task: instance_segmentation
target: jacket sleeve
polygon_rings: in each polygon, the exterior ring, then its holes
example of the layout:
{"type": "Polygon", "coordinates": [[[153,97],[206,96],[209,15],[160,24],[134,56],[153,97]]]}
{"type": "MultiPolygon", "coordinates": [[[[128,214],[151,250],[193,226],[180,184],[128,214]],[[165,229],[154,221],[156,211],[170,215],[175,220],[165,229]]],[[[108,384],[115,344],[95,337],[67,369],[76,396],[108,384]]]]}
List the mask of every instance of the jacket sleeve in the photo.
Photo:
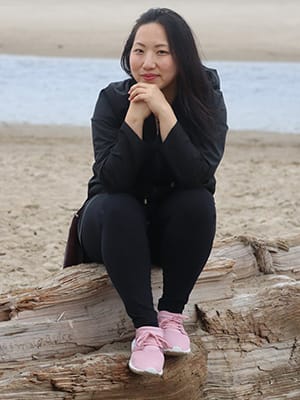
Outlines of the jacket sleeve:
{"type": "Polygon", "coordinates": [[[116,106],[113,108],[106,91],[101,91],[96,105],[94,114],[92,118],[92,132],[95,161],[93,167],[94,173],[107,191],[110,192],[125,191],[130,189],[134,183],[137,174],[144,159],[146,152],[146,145],[124,121],[124,117],[118,108],[118,98],[116,98],[116,106]]]}
{"type": "Polygon", "coordinates": [[[223,156],[226,136],[228,128],[227,123],[227,114],[222,92],[220,91],[218,77],[214,87],[214,105],[216,108],[216,123],[215,127],[216,131],[212,133],[211,137],[205,137],[199,132],[189,132],[189,136],[178,121],[170,132],[167,138],[162,145],[161,150],[163,154],[174,174],[176,182],[180,186],[190,188],[196,188],[208,182],[213,177],[218,166],[223,156]],[[192,142],[191,137],[195,137],[199,138],[197,142],[192,142]]]}

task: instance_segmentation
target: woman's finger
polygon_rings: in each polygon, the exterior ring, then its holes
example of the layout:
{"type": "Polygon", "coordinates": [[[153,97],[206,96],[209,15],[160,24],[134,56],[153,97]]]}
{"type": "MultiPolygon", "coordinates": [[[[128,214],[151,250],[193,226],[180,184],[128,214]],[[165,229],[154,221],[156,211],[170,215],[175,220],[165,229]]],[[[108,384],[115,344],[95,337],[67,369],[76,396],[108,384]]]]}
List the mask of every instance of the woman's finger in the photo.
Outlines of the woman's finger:
{"type": "Polygon", "coordinates": [[[129,98],[130,100],[136,97],[137,95],[141,94],[145,94],[148,92],[145,89],[141,88],[135,88],[134,90],[129,93],[129,98]]]}

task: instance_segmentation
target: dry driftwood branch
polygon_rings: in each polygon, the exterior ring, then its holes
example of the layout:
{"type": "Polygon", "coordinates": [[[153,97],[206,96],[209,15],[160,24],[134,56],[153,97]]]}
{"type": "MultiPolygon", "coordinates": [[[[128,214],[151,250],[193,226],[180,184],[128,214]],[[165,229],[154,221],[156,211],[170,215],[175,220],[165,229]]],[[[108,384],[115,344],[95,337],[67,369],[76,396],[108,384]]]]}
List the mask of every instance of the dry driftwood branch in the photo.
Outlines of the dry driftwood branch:
{"type": "MultiPolygon", "coordinates": [[[[133,328],[115,291],[103,267],[98,265],[82,265],[66,269],[53,276],[39,288],[31,289],[0,295],[0,399],[28,400],[43,399],[123,399],[211,400],[254,399],[272,400],[285,399],[300,399],[300,282],[300,236],[284,241],[263,242],[253,238],[241,237],[230,241],[215,245],[211,256],[193,291],[185,311],[189,318],[187,327],[193,342],[193,354],[183,358],[168,358],[163,378],[147,378],[136,376],[128,371],[129,343],[133,335],[133,328]]],[[[152,280],[155,300],[160,296],[162,284],[161,270],[153,269],[152,280]]]]}

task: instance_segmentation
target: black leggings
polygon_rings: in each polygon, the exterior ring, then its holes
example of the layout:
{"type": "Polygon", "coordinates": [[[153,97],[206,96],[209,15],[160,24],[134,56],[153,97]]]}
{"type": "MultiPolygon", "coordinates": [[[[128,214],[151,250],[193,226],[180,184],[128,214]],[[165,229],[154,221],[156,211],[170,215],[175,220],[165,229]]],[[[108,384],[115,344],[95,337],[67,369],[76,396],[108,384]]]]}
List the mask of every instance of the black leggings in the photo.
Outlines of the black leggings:
{"type": "Polygon", "coordinates": [[[216,220],[214,199],[212,194],[203,188],[183,191],[175,191],[160,201],[152,204],[145,205],[129,194],[98,194],[91,198],[85,206],[79,222],[79,238],[85,253],[87,262],[95,262],[104,263],[111,280],[124,303],[127,313],[131,318],[136,328],[143,326],[158,326],[157,319],[157,314],[154,308],[151,286],[151,268],[152,264],[161,266],[163,270],[163,292],[158,304],[158,309],[181,314],[188,300],[190,293],[210,254],[215,233],[215,224],[216,220]]]}

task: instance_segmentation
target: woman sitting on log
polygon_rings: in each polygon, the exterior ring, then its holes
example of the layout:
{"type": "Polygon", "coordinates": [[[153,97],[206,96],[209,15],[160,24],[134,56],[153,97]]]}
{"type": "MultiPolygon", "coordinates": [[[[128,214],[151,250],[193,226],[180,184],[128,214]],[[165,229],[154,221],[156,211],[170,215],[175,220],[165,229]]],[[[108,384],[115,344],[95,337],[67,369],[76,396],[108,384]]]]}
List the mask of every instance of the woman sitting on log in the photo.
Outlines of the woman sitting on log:
{"type": "Polygon", "coordinates": [[[209,256],[215,234],[216,218],[214,199],[215,183],[214,174],[223,154],[227,129],[226,120],[226,111],[216,71],[205,67],[200,60],[191,30],[183,18],[174,11],[165,8],[149,9],[136,22],[125,45],[121,58],[121,65],[129,76],[125,81],[112,83],[102,90],[99,96],[92,120],[92,130],[95,161],[93,167],[93,175],[88,184],[88,198],[81,210],[78,223],[78,237],[84,256],[84,262],[103,263],[136,329],[128,367],[137,374],[163,375],[164,354],[183,355],[190,352],[190,340],[183,326],[184,317],[182,313],[191,291],[209,256]],[[154,307],[151,286],[151,267],[154,263],[163,269],[163,288],[157,311],[154,307]]]}

